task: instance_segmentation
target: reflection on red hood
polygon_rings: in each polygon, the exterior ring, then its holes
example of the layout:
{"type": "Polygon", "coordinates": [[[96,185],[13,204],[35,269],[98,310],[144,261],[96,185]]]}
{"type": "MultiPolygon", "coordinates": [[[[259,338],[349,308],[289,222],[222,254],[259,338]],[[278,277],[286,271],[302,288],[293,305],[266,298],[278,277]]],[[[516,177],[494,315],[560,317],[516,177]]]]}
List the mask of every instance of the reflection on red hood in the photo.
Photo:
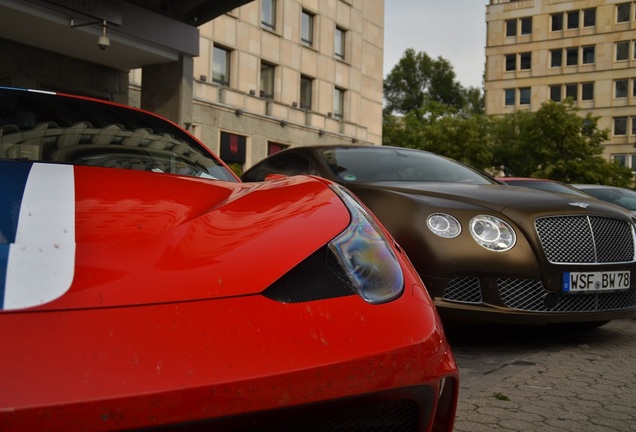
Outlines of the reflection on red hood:
{"type": "Polygon", "coordinates": [[[70,289],[58,299],[38,307],[42,309],[100,307],[184,301],[245,295],[258,293],[313,252],[331,240],[348,225],[350,215],[338,197],[321,181],[303,176],[259,184],[244,184],[136,171],[76,166],[74,170],[75,200],[75,270],[70,289]]]}

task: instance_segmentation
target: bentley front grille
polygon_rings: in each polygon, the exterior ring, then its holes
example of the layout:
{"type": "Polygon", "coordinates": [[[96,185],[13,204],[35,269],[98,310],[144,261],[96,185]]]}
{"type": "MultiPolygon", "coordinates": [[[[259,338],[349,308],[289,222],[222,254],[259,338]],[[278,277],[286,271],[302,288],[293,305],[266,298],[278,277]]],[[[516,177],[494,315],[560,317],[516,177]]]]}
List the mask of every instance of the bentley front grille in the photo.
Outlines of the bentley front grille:
{"type": "Polygon", "coordinates": [[[475,277],[468,277],[464,278],[458,278],[451,280],[442,294],[443,300],[461,303],[474,304],[480,304],[482,301],[482,296],[479,278],[475,277]]]}
{"type": "Polygon", "coordinates": [[[553,305],[547,305],[545,299],[550,292],[545,290],[540,280],[524,279],[498,279],[497,284],[502,300],[506,306],[518,310],[540,312],[597,312],[619,310],[632,308],[636,306],[636,289],[633,288],[625,291],[573,294],[559,294],[553,305]]]}
{"type": "Polygon", "coordinates": [[[615,218],[580,215],[582,216],[564,216],[539,218],[535,222],[535,226],[548,261],[557,264],[584,264],[633,262],[635,258],[635,249],[632,225],[629,221],[615,218]]]}

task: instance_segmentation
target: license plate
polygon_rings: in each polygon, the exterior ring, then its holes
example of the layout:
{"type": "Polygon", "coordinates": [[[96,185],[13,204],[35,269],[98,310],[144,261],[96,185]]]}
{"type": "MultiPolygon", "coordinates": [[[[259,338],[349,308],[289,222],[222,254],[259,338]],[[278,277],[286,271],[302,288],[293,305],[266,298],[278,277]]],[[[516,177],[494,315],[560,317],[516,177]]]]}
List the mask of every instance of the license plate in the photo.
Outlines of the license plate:
{"type": "Polygon", "coordinates": [[[607,291],[625,290],[630,288],[630,280],[631,278],[630,271],[613,271],[609,272],[563,272],[563,288],[564,292],[584,292],[607,291]]]}

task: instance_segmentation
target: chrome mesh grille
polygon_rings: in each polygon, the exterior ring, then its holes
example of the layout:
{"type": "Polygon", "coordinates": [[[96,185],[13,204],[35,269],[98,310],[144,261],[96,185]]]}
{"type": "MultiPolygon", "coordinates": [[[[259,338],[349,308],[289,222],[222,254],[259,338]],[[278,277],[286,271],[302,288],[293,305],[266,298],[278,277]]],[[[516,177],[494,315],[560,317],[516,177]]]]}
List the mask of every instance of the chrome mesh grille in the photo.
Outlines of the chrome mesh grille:
{"type": "Polygon", "coordinates": [[[546,292],[543,288],[541,280],[523,279],[498,279],[497,284],[502,301],[507,306],[514,309],[529,311],[537,311],[546,310],[543,300],[546,292]]]}
{"type": "Polygon", "coordinates": [[[544,289],[541,280],[521,279],[498,279],[497,284],[502,300],[506,306],[519,310],[539,312],[595,312],[628,309],[636,306],[636,289],[618,292],[589,293],[579,294],[561,294],[557,305],[553,308],[546,307],[543,300],[548,291],[544,289]]]}
{"type": "Polygon", "coordinates": [[[468,277],[464,278],[458,278],[451,280],[445,289],[442,295],[444,300],[462,303],[477,304],[482,303],[482,294],[479,279],[475,277],[468,277]]]}
{"type": "Polygon", "coordinates": [[[613,218],[590,216],[560,216],[540,218],[535,221],[535,226],[546,256],[551,263],[616,263],[633,262],[635,249],[634,240],[631,224],[626,220],[613,218]]]}

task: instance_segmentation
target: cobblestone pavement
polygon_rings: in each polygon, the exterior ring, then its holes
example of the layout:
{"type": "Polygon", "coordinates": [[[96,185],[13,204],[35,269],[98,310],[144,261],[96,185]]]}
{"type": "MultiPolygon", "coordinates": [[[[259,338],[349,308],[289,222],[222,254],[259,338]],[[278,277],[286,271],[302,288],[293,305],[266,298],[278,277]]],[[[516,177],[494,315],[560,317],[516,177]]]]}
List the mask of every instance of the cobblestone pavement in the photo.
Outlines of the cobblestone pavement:
{"type": "MultiPolygon", "coordinates": [[[[454,432],[506,431],[515,432],[636,432],[636,319],[614,320],[601,328],[583,332],[562,332],[546,342],[543,347],[532,346],[536,341],[530,341],[531,349],[519,357],[512,356],[506,364],[490,373],[483,374],[478,380],[473,374],[467,388],[461,388],[454,432]]],[[[461,354],[458,358],[460,378],[463,378],[461,354]]]]}

